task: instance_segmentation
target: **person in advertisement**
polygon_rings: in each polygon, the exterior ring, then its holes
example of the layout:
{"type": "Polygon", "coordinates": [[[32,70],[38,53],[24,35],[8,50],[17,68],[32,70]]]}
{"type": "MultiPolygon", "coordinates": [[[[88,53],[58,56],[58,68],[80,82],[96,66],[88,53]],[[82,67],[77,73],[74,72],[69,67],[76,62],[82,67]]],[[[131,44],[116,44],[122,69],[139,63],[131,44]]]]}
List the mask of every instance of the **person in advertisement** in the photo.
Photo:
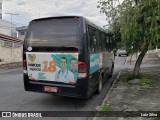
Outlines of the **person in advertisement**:
{"type": "Polygon", "coordinates": [[[74,76],[74,80],[76,83],[78,75],[77,65],[78,67],[77,60],[74,58],[73,57],[70,61],[70,68],[71,72],[73,72],[74,76]]]}
{"type": "Polygon", "coordinates": [[[74,83],[74,75],[71,71],[67,69],[67,58],[63,57],[62,57],[60,61],[61,68],[55,75],[55,81],[57,81],[67,83],[74,83]]]}

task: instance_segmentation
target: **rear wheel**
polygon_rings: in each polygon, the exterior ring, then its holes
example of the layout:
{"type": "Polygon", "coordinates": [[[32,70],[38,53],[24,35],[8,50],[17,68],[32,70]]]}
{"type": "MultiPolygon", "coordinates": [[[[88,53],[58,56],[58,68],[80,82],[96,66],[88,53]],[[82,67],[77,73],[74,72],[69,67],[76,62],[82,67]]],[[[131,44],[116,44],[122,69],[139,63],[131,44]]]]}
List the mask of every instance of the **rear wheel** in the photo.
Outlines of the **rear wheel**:
{"type": "Polygon", "coordinates": [[[102,80],[102,76],[100,74],[99,81],[99,82],[97,90],[96,89],[95,93],[98,94],[101,92],[102,88],[103,81],[102,80]]]}

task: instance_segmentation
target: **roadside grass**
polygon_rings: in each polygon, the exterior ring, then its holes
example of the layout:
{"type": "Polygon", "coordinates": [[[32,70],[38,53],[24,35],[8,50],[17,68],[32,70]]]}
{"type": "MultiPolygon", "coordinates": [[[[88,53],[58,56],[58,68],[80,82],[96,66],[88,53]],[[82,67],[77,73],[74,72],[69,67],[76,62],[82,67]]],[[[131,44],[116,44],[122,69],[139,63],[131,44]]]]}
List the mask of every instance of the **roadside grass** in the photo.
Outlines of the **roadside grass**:
{"type": "Polygon", "coordinates": [[[97,117],[104,117],[105,113],[111,111],[111,109],[109,105],[108,104],[104,104],[97,113],[96,116],[97,117]]]}
{"type": "Polygon", "coordinates": [[[130,80],[139,79],[139,81],[138,85],[141,86],[147,85],[152,86],[154,86],[156,84],[155,81],[149,78],[147,78],[145,74],[139,74],[136,78],[130,74],[129,73],[126,77],[126,82],[129,82],[130,80]]]}
{"type": "MultiPolygon", "coordinates": [[[[127,82],[131,80],[135,79],[135,77],[131,74],[129,73],[126,78],[126,80],[127,82]]],[[[136,79],[140,79],[145,78],[145,75],[144,74],[140,74],[136,77],[136,79]]]]}
{"type": "Polygon", "coordinates": [[[159,116],[154,119],[152,120],[160,120],[160,116],[159,116]]]}
{"type": "Polygon", "coordinates": [[[108,104],[105,104],[102,106],[100,111],[105,112],[110,111],[111,110],[108,104]]]}
{"type": "Polygon", "coordinates": [[[147,78],[144,78],[140,79],[139,85],[141,86],[145,85],[149,85],[152,86],[156,83],[152,80],[147,78]]]}

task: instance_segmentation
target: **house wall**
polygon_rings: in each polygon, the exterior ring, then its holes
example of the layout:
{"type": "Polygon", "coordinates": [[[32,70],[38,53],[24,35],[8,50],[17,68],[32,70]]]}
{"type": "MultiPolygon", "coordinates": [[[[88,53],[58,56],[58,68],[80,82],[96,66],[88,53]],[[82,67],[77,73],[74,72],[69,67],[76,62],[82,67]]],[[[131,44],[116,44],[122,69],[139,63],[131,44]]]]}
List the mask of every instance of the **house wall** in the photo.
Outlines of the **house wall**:
{"type": "Polygon", "coordinates": [[[18,31],[18,39],[23,40],[24,42],[25,35],[21,35],[20,31],[18,31]]]}
{"type": "Polygon", "coordinates": [[[0,64],[4,64],[9,63],[19,62],[22,61],[22,45],[14,47],[16,46],[12,45],[16,43],[14,43],[13,42],[11,47],[7,46],[6,45],[5,47],[3,42],[0,42],[0,57],[1,61],[0,64]]]}
{"type": "Polygon", "coordinates": [[[22,26],[24,27],[19,27],[16,29],[18,32],[18,39],[24,41],[26,30],[27,30],[27,26],[22,26]]]}
{"type": "Polygon", "coordinates": [[[17,36],[16,26],[12,24],[12,34],[11,31],[11,23],[9,23],[9,22],[2,19],[0,19],[0,33],[6,35],[14,37],[18,37],[17,36]]]}

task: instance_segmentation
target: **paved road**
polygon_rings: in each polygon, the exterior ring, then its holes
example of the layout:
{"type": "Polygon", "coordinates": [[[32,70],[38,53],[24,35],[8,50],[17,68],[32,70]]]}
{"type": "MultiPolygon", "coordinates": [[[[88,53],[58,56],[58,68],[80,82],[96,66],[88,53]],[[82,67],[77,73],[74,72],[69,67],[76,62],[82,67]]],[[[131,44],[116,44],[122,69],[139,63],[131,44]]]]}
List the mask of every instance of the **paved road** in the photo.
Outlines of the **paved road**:
{"type": "Polygon", "coordinates": [[[48,94],[37,93],[24,91],[23,84],[22,69],[14,69],[10,70],[0,71],[0,111],[91,111],[95,110],[96,106],[99,106],[102,102],[108,91],[114,79],[125,63],[126,57],[116,57],[115,62],[115,68],[114,73],[112,78],[108,79],[108,80],[103,87],[102,93],[98,95],[94,95],[87,99],[81,99],[71,98],[65,97],[55,96],[48,94]]]}

